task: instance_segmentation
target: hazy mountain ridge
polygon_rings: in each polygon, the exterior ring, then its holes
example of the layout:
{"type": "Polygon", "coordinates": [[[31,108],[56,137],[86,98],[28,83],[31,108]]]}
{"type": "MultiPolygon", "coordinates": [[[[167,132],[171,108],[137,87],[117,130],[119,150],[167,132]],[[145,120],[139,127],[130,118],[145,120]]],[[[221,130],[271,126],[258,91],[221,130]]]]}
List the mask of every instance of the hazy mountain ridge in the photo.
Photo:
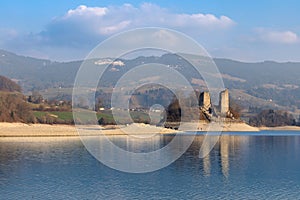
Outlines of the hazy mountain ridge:
{"type": "Polygon", "coordinates": [[[15,80],[22,86],[25,91],[36,89],[37,90],[48,88],[57,87],[69,87],[73,85],[75,75],[82,61],[68,62],[65,63],[61,62],[53,62],[49,60],[32,58],[30,57],[20,56],[6,51],[0,50],[0,74],[8,77],[15,80]]]}

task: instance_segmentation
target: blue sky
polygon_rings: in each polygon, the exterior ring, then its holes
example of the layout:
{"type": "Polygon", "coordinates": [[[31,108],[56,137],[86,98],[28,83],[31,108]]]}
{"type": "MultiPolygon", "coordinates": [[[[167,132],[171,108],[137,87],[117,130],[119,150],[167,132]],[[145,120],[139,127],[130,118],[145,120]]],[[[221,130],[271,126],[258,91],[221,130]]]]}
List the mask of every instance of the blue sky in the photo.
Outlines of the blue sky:
{"type": "Polygon", "coordinates": [[[156,26],[174,29],[189,35],[205,47],[212,56],[229,58],[246,61],[261,61],[265,60],[288,61],[300,61],[300,1],[294,0],[255,0],[247,1],[209,0],[168,1],[164,0],[140,1],[136,0],[120,1],[101,1],[37,0],[24,1],[20,0],[1,1],[0,14],[0,48],[25,55],[56,60],[76,60],[84,58],[90,50],[100,42],[112,35],[129,29],[150,26],[156,26]]]}

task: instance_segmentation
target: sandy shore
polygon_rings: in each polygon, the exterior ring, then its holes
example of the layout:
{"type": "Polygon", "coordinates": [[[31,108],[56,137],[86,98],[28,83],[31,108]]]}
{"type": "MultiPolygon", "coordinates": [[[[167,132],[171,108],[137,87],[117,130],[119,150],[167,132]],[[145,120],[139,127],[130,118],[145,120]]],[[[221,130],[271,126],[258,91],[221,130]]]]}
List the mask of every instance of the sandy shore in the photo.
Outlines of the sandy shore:
{"type": "Polygon", "coordinates": [[[277,131],[275,130],[280,131],[300,131],[300,126],[282,126],[280,127],[259,127],[260,130],[273,130],[277,131]]]}
{"type": "Polygon", "coordinates": [[[260,131],[257,127],[253,127],[245,123],[225,123],[221,124],[215,123],[211,123],[209,124],[204,122],[200,122],[199,124],[198,122],[198,127],[195,127],[196,123],[184,123],[183,126],[183,130],[188,131],[196,131],[194,130],[206,132],[209,131],[213,131],[232,132],[256,132],[260,131]]]}
{"type": "Polygon", "coordinates": [[[33,124],[13,123],[0,123],[0,137],[39,137],[46,136],[44,137],[54,136],[52,137],[59,136],[78,136],[75,126],[63,125],[57,125],[37,124],[33,124]]]}
{"type": "Polygon", "coordinates": [[[102,134],[109,135],[123,135],[127,134],[136,135],[162,134],[175,133],[179,131],[143,124],[132,124],[128,126],[124,126],[119,128],[115,128],[111,126],[104,127],[95,125],[93,126],[83,126],[77,127],[69,125],[58,125],[36,124],[10,123],[0,123],[0,137],[57,137],[62,136],[66,137],[83,136],[98,136],[102,134]]]}
{"type": "MultiPolygon", "coordinates": [[[[58,125],[36,124],[10,123],[0,123],[0,137],[57,137],[61,136],[68,137],[83,136],[96,136],[104,134],[107,135],[137,135],[141,136],[146,135],[149,137],[149,135],[160,134],[168,134],[177,133],[181,131],[224,131],[230,132],[247,131],[256,132],[260,130],[256,127],[252,127],[244,123],[238,123],[224,124],[221,126],[217,124],[211,124],[211,126],[206,123],[200,122],[199,124],[195,123],[183,123],[181,130],[175,130],[158,127],[145,124],[132,124],[128,126],[124,126],[116,128],[115,126],[108,126],[104,127],[95,125],[93,126],[85,126],[77,127],[69,125],[58,125]]],[[[260,129],[263,130],[275,130],[273,129],[260,129]]]]}

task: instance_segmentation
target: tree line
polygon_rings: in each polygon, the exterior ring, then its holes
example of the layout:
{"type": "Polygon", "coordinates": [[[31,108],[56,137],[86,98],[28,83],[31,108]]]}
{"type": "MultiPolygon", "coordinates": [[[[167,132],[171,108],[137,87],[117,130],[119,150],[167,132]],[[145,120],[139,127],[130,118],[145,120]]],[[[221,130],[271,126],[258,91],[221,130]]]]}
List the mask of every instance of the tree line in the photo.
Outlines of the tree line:
{"type": "Polygon", "coordinates": [[[259,127],[264,126],[268,127],[285,126],[291,126],[300,125],[298,124],[297,124],[296,120],[293,115],[285,111],[283,111],[268,109],[269,110],[264,110],[255,116],[250,118],[249,120],[249,124],[253,126],[259,127]]]}

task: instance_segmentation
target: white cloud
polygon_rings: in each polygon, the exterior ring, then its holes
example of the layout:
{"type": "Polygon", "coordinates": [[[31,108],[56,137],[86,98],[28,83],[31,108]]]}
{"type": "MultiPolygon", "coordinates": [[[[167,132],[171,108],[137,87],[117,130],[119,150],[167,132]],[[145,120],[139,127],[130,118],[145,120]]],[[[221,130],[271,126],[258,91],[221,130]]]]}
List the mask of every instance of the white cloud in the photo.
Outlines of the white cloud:
{"type": "Polygon", "coordinates": [[[201,14],[190,14],[192,15],[184,14],[176,15],[174,16],[176,20],[172,23],[175,23],[175,26],[188,26],[205,27],[209,27],[219,29],[226,28],[230,27],[235,24],[233,20],[232,21],[229,17],[223,16],[222,16],[219,18],[214,15],[210,14],[203,14],[199,13],[201,14]]]}
{"type": "Polygon", "coordinates": [[[265,42],[283,44],[294,44],[299,42],[299,38],[297,34],[291,31],[274,31],[263,29],[258,29],[257,32],[259,34],[259,38],[265,42]]]}
{"type": "Polygon", "coordinates": [[[77,8],[69,10],[64,16],[55,18],[50,24],[44,32],[45,35],[50,35],[60,30],[61,34],[69,34],[73,31],[78,33],[82,36],[105,36],[113,34],[126,29],[149,26],[161,26],[166,28],[185,29],[192,29],[200,31],[227,29],[235,24],[233,20],[226,16],[222,16],[218,17],[212,14],[204,14],[200,13],[192,14],[177,14],[153,4],[145,3],[138,7],[135,7],[130,4],[124,4],[120,6],[98,7],[88,7],[84,5],[78,6],[77,8]]]}
{"type": "Polygon", "coordinates": [[[12,49],[11,48],[11,46],[8,46],[8,48],[5,48],[6,46],[6,44],[14,42],[18,39],[19,35],[19,34],[15,29],[5,28],[1,28],[0,26],[0,48],[3,48],[3,46],[6,50],[12,49]]]}
{"type": "Polygon", "coordinates": [[[77,9],[72,10],[72,9],[68,11],[66,15],[64,16],[66,17],[79,16],[77,15],[82,16],[88,15],[95,16],[102,16],[106,14],[107,10],[107,8],[103,7],[88,7],[84,5],[81,5],[76,8],[77,9]]]}
{"type": "Polygon", "coordinates": [[[8,40],[14,40],[14,37],[15,39],[18,35],[17,31],[14,29],[0,28],[0,44],[1,44],[8,40]]]}
{"type": "MultiPolygon", "coordinates": [[[[23,54],[30,55],[33,50],[40,52],[52,58],[62,57],[67,54],[76,58],[83,52],[87,52],[109,36],[119,32],[134,28],[149,27],[156,27],[169,28],[181,31],[195,38],[205,38],[205,36],[212,38],[212,34],[220,33],[222,34],[236,24],[229,16],[217,16],[212,14],[202,13],[186,14],[188,13],[177,13],[170,10],[151,3],[144,3],[139,6],[134,6],[130,4],[125,4],[118,6],[94,7],[89,7],[85,5],[81,5],[76,8],[70,9],[61,15],[54,18],[45,26],[45,29],[37,33],[23,34],[25,33],[18,34],[13,31],[5,31],[5,35],[0,30],[0,44],[2,48],[11,49],[16,49],[23,54]]],[[[172,42],[175,46],[174,38],[161,34],[160,37],[166,37],[166,42],[172,42]]],[[[133,39],[138,40],[138,36],[133,39]]]]}
{"type": "Polygon", "coordinates": [[[1,37],[5,37],[4,36],[6,37],[13,38],[17,36],[18,34],[16,30],[15,29],[1,28],[0,29],[0,33],[1,37]]]}
{"type": "Polygon", "coordinates": [[[126,21],[122,21],[117,24],[112,25],[110,26],[100,27],[99,29],[99,33],[105,35],[113,34],[114,33],[120,30],[124,29],[130,25],[131,21],[127,20],[126,21]]]}

